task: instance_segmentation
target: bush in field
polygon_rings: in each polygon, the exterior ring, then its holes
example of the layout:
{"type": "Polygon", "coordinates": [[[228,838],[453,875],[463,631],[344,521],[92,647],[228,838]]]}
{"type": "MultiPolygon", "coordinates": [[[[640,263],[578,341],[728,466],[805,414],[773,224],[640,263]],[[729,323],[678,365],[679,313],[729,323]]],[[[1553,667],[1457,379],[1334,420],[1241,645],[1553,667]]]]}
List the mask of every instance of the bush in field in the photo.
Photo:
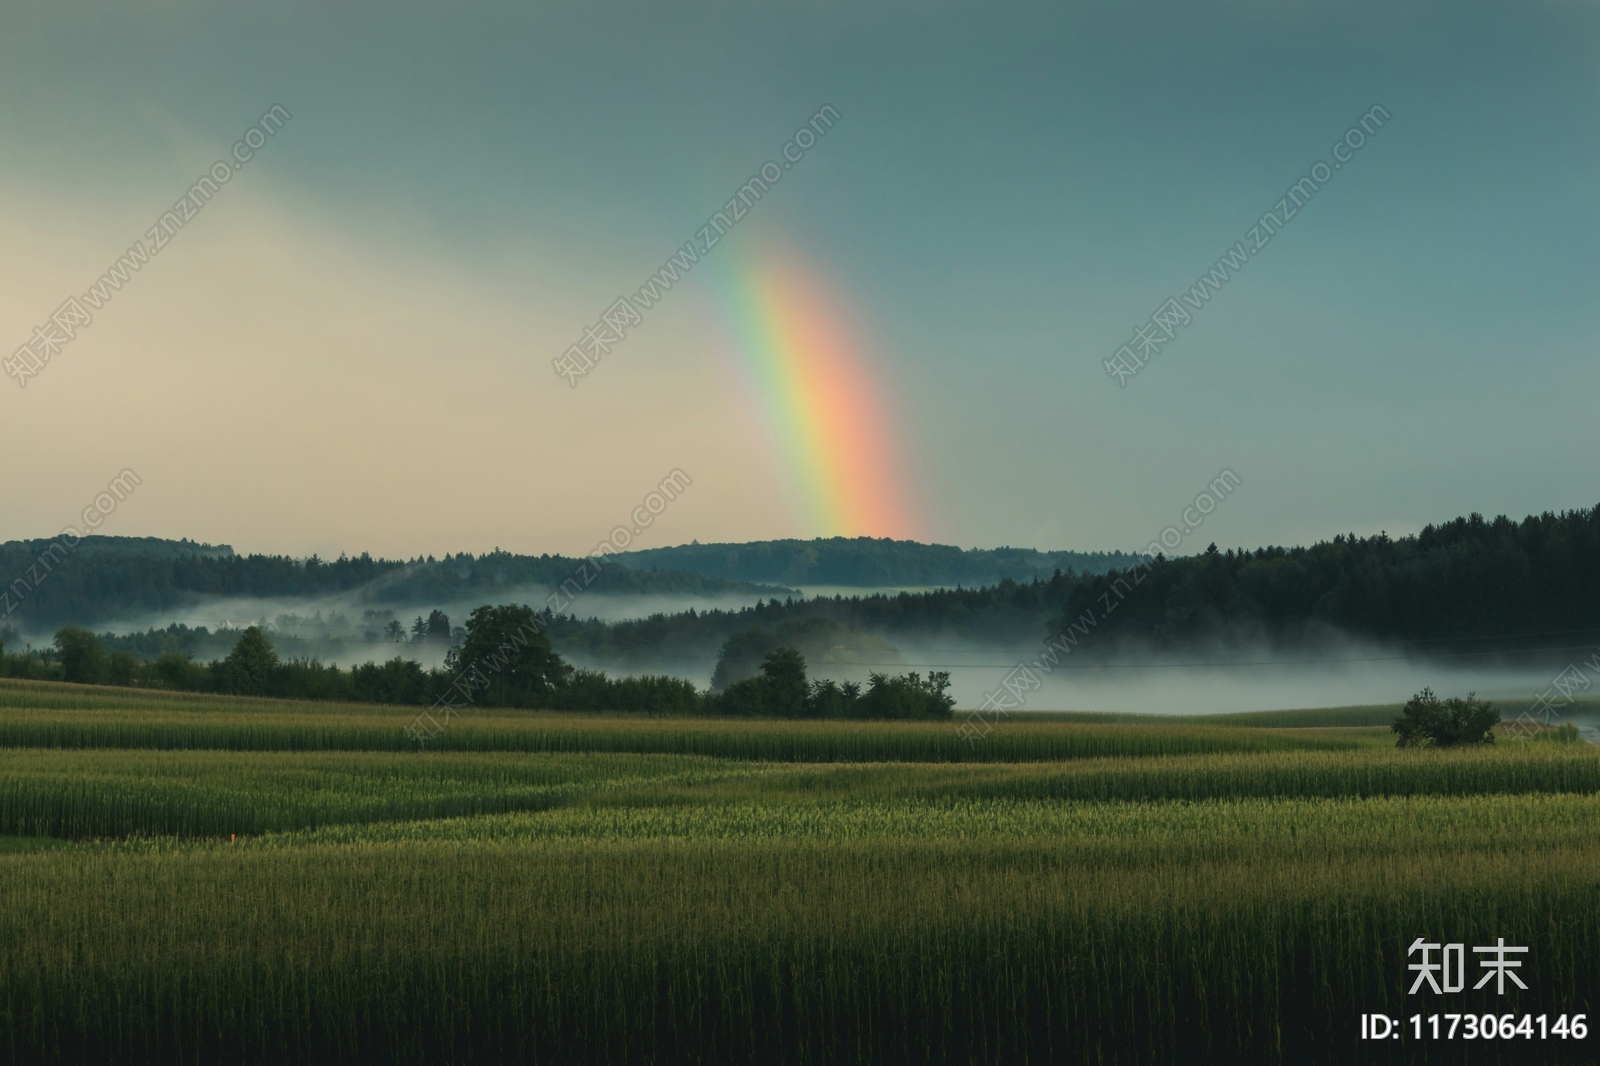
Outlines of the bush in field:
{"type": "Polygon", "coordinates": [[[1423,746],[1446,747],[1469,744],[1493,743],[1493,726],[1500,721],[1500,714],[1486,701],[1478,700],[1472,692],[1464,699],[1457,697],[1441,700],[1429,688],[1425,688],[1404,705],[1401,717],[1395,720],[1391,729],[1398,735],[1397,747],[1423,746]]]}
{"type": "Polygon", "coordinates": [[[76,626],[67,626],[57,632],[53,640],[63,668],[64,680],[71,682],[94,684],[104,682],[107,669],[107,657],[99,640],[89,631],[76,626]]]}

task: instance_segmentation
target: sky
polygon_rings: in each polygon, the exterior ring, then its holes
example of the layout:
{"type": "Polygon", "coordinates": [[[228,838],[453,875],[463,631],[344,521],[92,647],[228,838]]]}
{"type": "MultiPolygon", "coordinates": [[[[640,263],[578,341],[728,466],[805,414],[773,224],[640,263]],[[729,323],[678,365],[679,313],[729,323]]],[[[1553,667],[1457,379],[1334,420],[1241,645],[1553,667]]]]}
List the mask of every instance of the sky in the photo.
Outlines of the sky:
{"type": "Polygon", "coordinates": [[[586,552],[620,525],[637,531],[630,546],[831,535],[897,536],[964,546],[1136,551],[1158,536],[1226,469],[1240,482],[1178,549],[1306,543],[1341,532],[1402,534],[1465,513],[1522,515],[1600,503],[1587,398],[1599,387],[1600,5],[1590,2],[1047,4],[770,2],[645,4],[8,0],[0,18],[0,351],[7,360],[139,241],[162,244],[29,378],[0,380],[0,539],[50,536],[78,517],[123,470],[139,478],[99,531],[230,543],[239,551],[410,556],[460,551],[586,552]],[[690,241],[700,255],[581,376],[564,379],[553,363],[690,241]],[[1251,252],[1168,327],[1142,369],[1118,382],[1105,363],[1239,242],[1251,252]],[[631,516],[673,470],[693,481],[645,526],[631,516]],[[180,219],[174,205],[218,162],[225,180],[180,219]],[[235,146],[276,106],[285,115],[236,168],[235,146]],[[778,177],[731,218],[728,205],[769,162],[778,177]]]}

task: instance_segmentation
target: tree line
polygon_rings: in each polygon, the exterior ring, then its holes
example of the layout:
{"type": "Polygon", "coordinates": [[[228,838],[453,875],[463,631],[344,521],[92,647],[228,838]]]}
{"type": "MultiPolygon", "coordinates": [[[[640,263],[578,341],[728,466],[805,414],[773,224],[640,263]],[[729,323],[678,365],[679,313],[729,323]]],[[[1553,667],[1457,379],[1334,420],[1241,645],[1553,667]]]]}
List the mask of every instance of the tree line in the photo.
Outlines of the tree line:
{"type": "Polygon", "coordinates": [[[753,633],[792,630],[818,618],[875,635],[956,639],[981,644],[1012,646],[1045,638],[1049,655],[1097,658],[1155,650],[1199,657],[1236,647],[1309,648],[1354,636],[1385,644],[1405,644],[1417,656],[1558,654],[1557,646],[1592,643],[1600,627],[1600,506],[1514,519],[1473,514],[1402,536],[1345,534],[1306,547],[1221,550],[1214,544],[1196,557],[1146,559],[1102,574],[1058,570],[1048,578],[983,587],[766,602],[734,611],[691,611],[613,623],[567,617],[551,620],[557,646],[596,662],[645,663],[709,657],[736,637],[748,644],[760,643],[753,633]]]}
{"type": "Polygon", "coordinates": [[[954,546],[870,537],[834,537],[805,540],[791,539],[731,544],[693,544],[624,552],[616,556],[624,563],[642,569],[680,570],[728,580],[803,585],[874,587],[993,585],[1005,580],[1022,582],[1047,578],[1056,570],[1095,573],[1130,566],[1142,558],[1138,553],[1053,551],[1047,552],[1024,548],[964,549],[954,546]]]}
{"type": "Polygon", "coordinates": [[[764,655],[759,674],[705,695],[706,709],[724,716],[835,719],[905,720],[944,720],[953,717],[954,699],[948,695],[949,673],[936,671],[925,679],[915,672],[893,677],[881,672],[872,673],[865,689],[857,682],[838,683],[831,679],[808,681],[804,656],[794,648],[780,647],[764,655]]]}
{"type": "Polygon", "coordinates": [[[625,668],[645,667],[658,662],[709,661],[732,636],[754,630],[792,630],[822,621],[887,637],[945,638],[999,647],[1037,641],[1050,621],[1058,615],[1079,578],[1075,573],[1056,572],[1050,578],[1019,582],[1007,580],[984,588],[943,588],[928,591],[806,598],[773,598],[737,609],[689,610],[670,614],[658,613],[645,618],[611,622],[566,615],[550,618],[550,632],[557,647],[572,655],[625,668]]]}
{"type": "MultiPolygon", "coordinates": [[[[821,623],[883,638],[910,636],[1010,647],[1045,640],[1060,654],[1095,657],[1135,648],[1173,649],[1197,655],[1232,645],[1304,646],[1341,636],[1359,636],[1378,642],[1414,642],[1418,654],[1513,652],[1561,641],[1552,631],[1600,629],[1600,507],[1512,519],[1470,515],[1404,537],[1341,535],[1309,547],[1209,550],[1192,557],[1144,559],[1102,574],[1066,570],[1028,581],[903,593],[765,600],[736,610],[685,611],[617,622],[540,611],[540,621],[554,648],[567,657],[620,672],[651,673],[670,663],[710,662],[739,634],[766,633],[744,639],[741,675],[748,675],[777,643],[798,648],[821,623]]],[[[555,582],[572,560],[520,557],[499,554],[407,563],[408,599],[422,603],[423,588],[439,588],[437,603],[461,594],[462,582],[530,579],[551,561],[546,583],[555,582]]],[[[198,659],[222,656],[238,635],[176,626],[110,639],[107,646],[145,659],[184,651],[198,659]]],[[[371,561],[312,562],[284,581],[355,585],[370,578],[371,561]]],[[[279,626],[272,639],[296,659],[343,655],[331,634],[315,641],[279,626]]],[[[714,579],[606,566],[594,582],[709,581],[714,579]]],[[[371,610],[359,625],[369,638],[412,640],[402,621],[371,610]]],[[[227,562],[195,554],[190,562],[201,569],[227,562]]],[[[70,573],[65,566],[40,586],[38,596],[70,573]]],[[[70,565],[91,560],[82,552],[70,565]]]]}
{"type": "Polygon", "coordinates": [[[108,651],[99,636],[79,626],[58,629],[49,652],[8,653],[0,643],[0,673],[9,677],[254,696],[422,706],[460,689],[460,678],[472,676],[472,702],[477,706],[576,711],[624,710],[655,715],[948,719],[953,711],[948,675],[873,675],[864,691],[859,685],[807,680],[805,658],[794,648],[776,648],[764,658],[760,674],[718,691],[701,692],[689,681],[664,675],[612,678],[602,672],[571,667],[551,646],[545,617],[522,604],[478,607],[467,618],[459,643],[447,652],[443,668],[427,668],[399,655],[383,663],[368,662],[346,670],[311,658],[283,659],[260,627],[246,627],[225,656],[205,664],[175,650],[142,659],[127,650],[108,651]]]}
{"type": "Polygon", "coordinates": [[[1421,654],[1507,653],[1587,640],[1572,633],[1600,628],[1600,507],[1529,516],[1521,521],[1471,514],[1404,537],[1341,535],[1308,547],[1219,550],[1214,543],[1201,555],[1154,561],[1100,575],[1077,576],[1049,630],[1050,640],[1076,652],[1114,652],[1132,645],[1199,650],[1235,643],[1264,641],[1283,646],[1309,645],[1340,634],[1391,643],[1416,642],[1421,654]]]}
{"type": "MultiPolygon", "coordinates": [[[[68,557],[48,539],[0,543],[0,616],[23,629],[47,630],[65,624],[91,625],[118,617],[181,612],[209,598],[305,598],[345,594],[377,604],[469,602],[480,594],[523,586],[557,587],[570,577],[581,561],[556,555],[527,556],[500,551],[393,560],[362,555],[329,560],[258,554],[237,555],[228,547],[155,538],[83,537],[68,557]]],[[[590,590],[601,593],[711,596],[773,592],[785,590],[679,571],[648,571],[610,562],[598,566],[590,590]]]]}

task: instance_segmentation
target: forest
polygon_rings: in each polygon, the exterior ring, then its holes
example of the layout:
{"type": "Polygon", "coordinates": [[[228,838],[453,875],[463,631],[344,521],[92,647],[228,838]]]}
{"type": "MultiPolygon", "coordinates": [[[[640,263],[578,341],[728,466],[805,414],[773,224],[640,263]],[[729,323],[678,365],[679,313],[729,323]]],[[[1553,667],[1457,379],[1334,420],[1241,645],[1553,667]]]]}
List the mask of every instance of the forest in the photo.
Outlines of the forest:
{"type": "MultiPolygon", "coordinates": [[[[994,648],[1048,641],[1091,659],[1149,647],[1197,657],[1243,646],[1314,647],[1350,637],[1409,646],[1419,655],[1515,654],[1584,642],[1583,631],[1600,629],[1600,507],[1514,519],[1474,515],[1427,527],[1413,536],[1343,534],[1307,547],[1210,548],[1195,556],[1137,561],[1101,574],[1058,569],[1045,578],[914,592],[798,597],[785,592],[737,609],[688,610],[620,621],[542,610],[538,617],[555,651],[588,665],[621,672],[662,672],[668,664],[711,663],[731,648],[740,668],[720,671],[716,688],[753,675],[762,657],[780,646],[796,647],[813,662],[881,662],[893,657],[895,638],[944,639],[994,648]]],[[[163,600],[180,589],[282,594],[362,588],[364,599],[448,602],[479,594],[488,602],[528,581],[555,585],[573,571],[574,560],[497,554],[394,563],[362,557],[331,562],[223,554],[204,545],[181,553],[84,551],[70,558],[34,594],[71,623],[89,626],[107,604],[163,600]],[[117,573],[149,578],[134,594],[109,579],[117,573]]],[[[281,613],[261,627],[284,659],[360,662],[460,644],[462,633],[439,608],[408,620],[377,604],[357,616],[281,613]]],[[[107,650],[150,661],[172,653],[206,661],[229,653],[241,631],[173,623],[162,629],[98,636],[107,650]]],[[[607,564],[593,581],[597,590],[702,592],[762,588],[680,571],[649,571],[607,564]]],[[[7,621],[0,638],[18,649],[18,632],[7,621]]]]}
{"type": "Polygon", "coordinates": [[[731,544],[692,544],[619,553],[618,560],[641,569],[679,570],[727,580],[797,585],[877,588],[994,585],[1004,580],[1023,582],[1049,578],[1056,570],[1093,574],[1131,566],[1144,557],[1136,553],[1112,552],[1041,551],[1021,548],[969,549],[886,538],[834,537],[806,541],[793,539],[731,544]]]}
{"type": "Polygon", "coordinates": [[[792,645],[806,638],[796,630],[822,619],[852,632],[887,637],[960,640],[986,647],[1047,640],[1089,659],[1151,649],[1198,657],[1244,647],[1315,649],[1350,637],[1401,646],[1422,657],[1517,655],[1584,644],[1600,627],[1600,507],[1511,519],[1469,515],[1404,536],[1342,534],[1308,547],[1208,550],[1195,556],[1149,560],[1099,575],[1057,571],[1047,579],[921,592],[770,600],[737,610],[693,611],[614,623],[565,616],[551,619],[550,631],[557,647],[590,661],[621,665],[708,658],[736,637],[769,647],[783,626],[792,645]]]}
{"type": "Polygon", "coordinates": [[[1423,654],[1446,655],[1510,653],[1583,641],[1580,634],[1600,628],[1600,507],[1526,517],[1519,522],[1502,516],[1489,520],[1478,514],[1427,527],[1406,537],[1341,535],[1308,547],[1219,550],[1214,543],[1201,555],[1152,562],[1105,574],[1076,577],[1049,629],[1053,639],[1071,638],[1092,655],[1138,646],[1202,652],[1232,645],[1267,643],[1284,647],[1313,645],[1342,635],[1390,644],[1413,643],[1423,654]]]}

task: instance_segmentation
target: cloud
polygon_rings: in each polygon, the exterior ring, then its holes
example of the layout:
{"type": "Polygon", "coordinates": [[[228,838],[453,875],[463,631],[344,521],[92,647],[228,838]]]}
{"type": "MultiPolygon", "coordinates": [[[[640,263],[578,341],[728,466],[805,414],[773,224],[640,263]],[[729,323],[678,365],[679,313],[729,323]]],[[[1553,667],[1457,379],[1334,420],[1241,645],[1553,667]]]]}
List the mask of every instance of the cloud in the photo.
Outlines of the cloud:
{"type": "MultiPolygon", "coordinates": [[[[402,219],[383,237],[355,231],[319,210],[284,199],[246,170],[202,208],[25,390],[0,382],[0,441],[13,456],[28,456],[10,481],[0,537],[36,536],[58,529],[117,468],[137,469],[147,486],[107,532],[191,537],[232,543],[241,550],[418,552],[492,549],[586,553],[673,467],[691,471],[696,487],[652,528],[648,541],[663,544],[779,518],[782,509],[725,398],[672,306],[574,391],[551,371],[550,361],[601,308],[591,286],[563,287],[557,261],[532,251],[522,263],[477,265],[408,233],[402,219]]],[[[0,186],[0,237],[10,253],[0,265],[0,333],[11,351],[70,294],[82,293],[170,200],[146,195],[90,206],[25,185],[0,186]]]]}

